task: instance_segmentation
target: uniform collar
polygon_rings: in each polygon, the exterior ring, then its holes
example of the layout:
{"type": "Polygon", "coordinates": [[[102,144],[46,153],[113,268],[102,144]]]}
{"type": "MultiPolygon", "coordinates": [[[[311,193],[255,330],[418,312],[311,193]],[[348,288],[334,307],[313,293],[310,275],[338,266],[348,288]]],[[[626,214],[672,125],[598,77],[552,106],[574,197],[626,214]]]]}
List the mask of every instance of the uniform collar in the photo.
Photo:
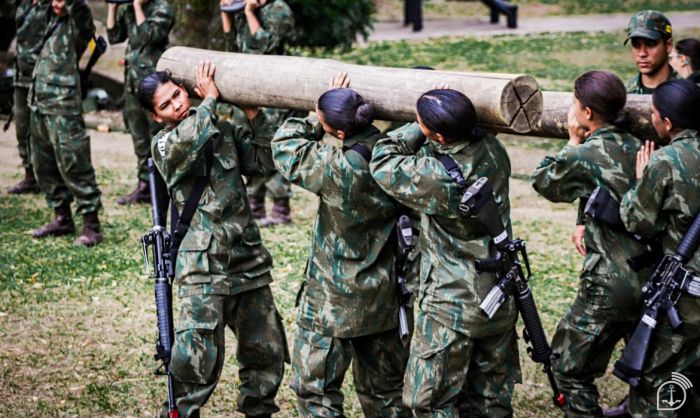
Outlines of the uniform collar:
{"type": "Polygon", "coordinates": [[[700,140],[700,134],[695,130],[690,129],[686,129],[681,131],[677,134],[671,139],[671,143],[674,143],[678,141],[687,140],[700,140]]]}
{"type": "Polygon", "coordinates": [[[434,148],[437,153],[442,154],[454,155],[459,153],[463,150],[475,144],[470,142],[467,140],[457,140],[451,143],[447,144],[440,144],[436,142],[431,140],[430,143],[434,148]]]}
{"type": "Polygon", "coordinates": [[[614,125],[608,125],[597,129],[588,136],[584,142],[588,142],[589,139],[603,135],[607,133],[619,133],[619,128],[614,125]]]}

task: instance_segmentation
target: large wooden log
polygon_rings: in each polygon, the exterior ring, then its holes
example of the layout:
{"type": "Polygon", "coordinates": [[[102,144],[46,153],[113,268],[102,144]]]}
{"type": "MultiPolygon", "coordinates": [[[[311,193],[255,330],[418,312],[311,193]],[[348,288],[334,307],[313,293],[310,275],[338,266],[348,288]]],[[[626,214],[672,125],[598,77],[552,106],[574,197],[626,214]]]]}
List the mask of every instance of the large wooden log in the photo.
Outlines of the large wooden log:
{"type": "MultiPolygon", "coordinates": [[[[573,100],[573,93],[565,92],[543,92],[543,114],[538,124],[528,135],[533,136],[559,138],[568,138],[567,125],[567,120],[568,112],[573,100]]],[[[627,103],[624,110],[627,118],[630,123],[629,133],[641,139],[657,140],[658,136],[652,124],[650,108],[651,100],[651,95],[642,95],[632,94],[627,96],[627,103]]]]}
{"type": "Polygon", "coordinates": [[[390,120],[415,121],[415,103],[420,95],[434,86],[443,83],[466,94],[473,101],[483,127],[499,132],[528,133],[538,124],[542,111],[542,94],[535,79],[526,75],[518,75],[487,73],[465,73],[392,68],[347,64],[335,60],[285,56],[269,56],[229,53],[182,47],[174,47],[167,50],[160,59],[157,66],[159,70],[170,70],[175,79],[183,82],[190,90],[194,84],[194,69],[196,64],[204,60],[211,60],[217,66],[216,81],[223,100],[245,106],[261,106],[314,111],[316,99],[327,90],[331,77],[341,71],[347,72],[351,80],[351,86],[375,106],[378,118],[390,120]]]}

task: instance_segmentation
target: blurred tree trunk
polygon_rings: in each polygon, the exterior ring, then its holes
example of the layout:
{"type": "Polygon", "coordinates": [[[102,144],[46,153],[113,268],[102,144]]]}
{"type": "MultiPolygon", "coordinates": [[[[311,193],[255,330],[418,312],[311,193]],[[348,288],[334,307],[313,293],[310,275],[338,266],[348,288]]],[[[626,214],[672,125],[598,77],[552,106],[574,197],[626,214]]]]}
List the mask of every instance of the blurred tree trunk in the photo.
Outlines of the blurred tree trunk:
{"type": "Polygon", "coordinates": [[[224,44],[220,21],[219,4],[218,0],[171,0],[176,12],[176,22],[172,33],[174,44],[217,50],[222,50],[224,44]]]}

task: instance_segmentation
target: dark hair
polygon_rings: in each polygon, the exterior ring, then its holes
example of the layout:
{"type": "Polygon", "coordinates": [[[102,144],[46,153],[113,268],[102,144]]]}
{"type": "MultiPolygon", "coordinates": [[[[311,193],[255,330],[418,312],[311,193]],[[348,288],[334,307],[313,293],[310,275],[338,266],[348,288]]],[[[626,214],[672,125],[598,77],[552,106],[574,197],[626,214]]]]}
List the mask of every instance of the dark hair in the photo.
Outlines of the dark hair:
{"type": "Polygon", "coordinates": [[[577,78],[574,87],[574,94],[584,107],[588,107],[599,117],[607,123],[611,123],[620,127],[627,125],[628,121],[623,112],[627,98],[627,94],[625,86],[621,79],[616,75],[610,72],[604,71],[588,71],[577,78]]]}
{"type": "Polygon", "coordinates": [[[676,43],[675,48],[680,54],[687,56],[690,60],[690,65],[692,70],[696,71],[700,70],[700,40],[693,38],[688,38],[680,40],[676,43]]]}
{"type": "Polygon", "coordinates": [[[321,95],[318,101],[318,109],[322,112],[326,123],[335,129],[344,131],[347,136],[353,135],[370,125],[374,119],[374,109],[372,105],[364,100],[355,90],[347,88],[336,88],[327,91],[321,95]]]}
{"type": "Polygon", "coordinates": [[[173,80],[170,71],[165,71],[157,71],[147,76],[140,82],[138,90],[138,99],[142,107],[150,112],[154,112],[153,96],[158,87],[173,80]]]}
{"type": "Polygon", "coordinates": [[[672,122],[674,129],[692,129],[700,131],[700,88],[693,82],[687,79],[676,79],[661,83],[654,91],[652,100],[655,107],[662,118],[667,118],[672,122]]]}
{"type": "Polygon", "coordinates": [[[485,133],[476,127],[478,119],[474,105],[468,97],[459,91],[451,89],[434,89],[420,95],[416,105],[417,112],[425,126],[432,131],[440,134],[449,142],[461,139],[466,139],[472,141],[483,139],[485,133]]]}

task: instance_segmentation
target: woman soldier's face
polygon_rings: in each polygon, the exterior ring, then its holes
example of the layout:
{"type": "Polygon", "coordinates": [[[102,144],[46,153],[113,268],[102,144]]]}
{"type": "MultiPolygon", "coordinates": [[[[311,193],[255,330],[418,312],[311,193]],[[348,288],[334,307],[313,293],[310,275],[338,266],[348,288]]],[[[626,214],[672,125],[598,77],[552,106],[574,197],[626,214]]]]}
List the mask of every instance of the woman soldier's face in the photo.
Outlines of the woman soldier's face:
{"type": "Polygon", "coordinates": [[[153,118],[156,122],[163,123],[170,126],[176,125],[187,117],[190,107],[190,101],[186,90],[181,86],[171,81],[160,85],[155,91],[153,97],[153,103],[154,107],[153,118]]]}

